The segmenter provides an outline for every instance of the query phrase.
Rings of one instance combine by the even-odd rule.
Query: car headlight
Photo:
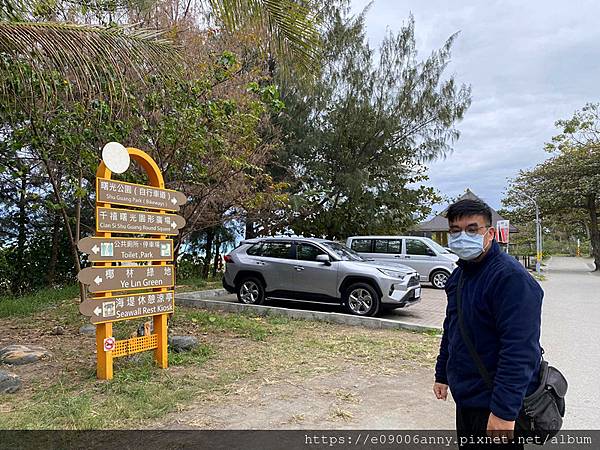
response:
[[[402,280],[406,277],[406,273],[393,270],[387,269],[378,268],[379,271],[384,274],[391,277],[398,278]]]

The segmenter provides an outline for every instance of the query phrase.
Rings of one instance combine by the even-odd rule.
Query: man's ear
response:
[[[492,236],[491,240],[494,240],[496,237],[496,229],[492,226],[488,229],[488,233],[492,232],[491,233],[493,234],[491,234]]]

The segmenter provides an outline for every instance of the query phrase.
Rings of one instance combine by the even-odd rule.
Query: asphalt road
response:
[[[596,429],[600,428],[600,296],[600,273],[591,271],[591,260],[581,258],[553,257],[547,267],[547,279],[541,283],[545,293],[543,308],[542,333],[542,345],[546,350],[545,358],[553,365],[560,369],[567,378],[569,385],[566,401],[567,411],[563,429]]]

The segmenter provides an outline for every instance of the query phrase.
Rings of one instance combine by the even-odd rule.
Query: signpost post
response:
[[[80,251],[87,254],[92,266],[81,270],[77,278],[86,285],[93,296],[80,304],[80,312],[88,317],[96,327],[97,374],[98,379],[113,379],[113,358],[149,350],[154,350],[154,358],[160,368],[168,367],[167,338],[167,317],[174,312],[174,300],[175,270],[173,265],[167,264],[173,260],[173,241],[166,236],[176,235],[185,224],[185,219],[169,212],[178,211],[187,200],[184,194],[165,188],[163,176],[154,160],[147,153],[135,148],[126,148],[117,143],[108,143],[103,150],[103,160],[98,167],[96,175],[96,236],[83,239],[78,244]],[[142,317],[153,317],[154,334],[118,341],[112,336],[112,322]],[[150,185],[141,185],[112,180],[112,173],[124,173],[129,166],[131,158],[145,170]],[[113,236],[112,232],[131,235],[126,237]]]

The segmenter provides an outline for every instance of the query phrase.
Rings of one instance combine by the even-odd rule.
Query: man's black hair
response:
[[[451,222],[464,217],[479,215],[485,218],[487,226],[492,226],[492,210],[487,204],[479,200],[468,199],[464,199],[456,202],[448,207],[446,214],[448,221]]]

